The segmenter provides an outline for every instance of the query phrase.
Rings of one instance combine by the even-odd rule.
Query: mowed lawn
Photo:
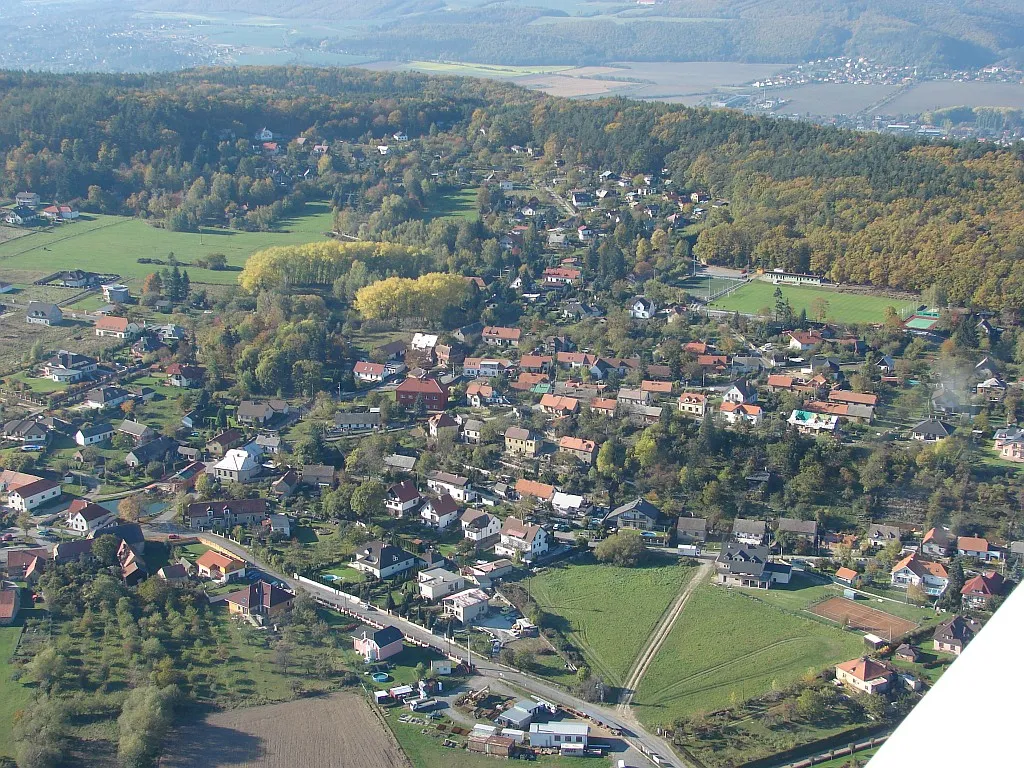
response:
[[[451,190],[438,195],[431,200],[424,213],[425,218],[432,220],[438,218],[473,219],[479,218],[480,214],[477,205],[478,187],[469,187]]]
[[[192,283],[232,284],[237,281],[238,271],[253,252],[270,246],[300,244],[324,239],[333,228],[333,213],[328,203],[308,203],[303,215],[282,221],[275,232],[255,233],[224,229],[203,228],[201,233],[175,232],[155,227],[140,219],[118,216],[90,215],[76,222],[26,235],[0,244],[0,277],[7,270],[46,272],[75,268],[99,272],[114,272],[129,280],[139,280],[160,267],[152,264],[138,264],[138,258],[166,259],[171,252],[181,265],[217,253],[224,254],[233,269],[218,271],[187,267]]]
[[[744,286],[712,303],[712,308],[751,314],[756,314],[766,307],[774,311],[775,300],[774,295],[776,288],[781,288],[783,296],[798,315],[804,309],[810,318],[816,319],[814,303],[821,298],[828,302],[827,319],[842,323],[879,323],[884,321],[887,307],[891,306],[898,310],[909,303],[882,296],[838,292],[830,289],[799,286],[779,286],[760,280],[753,280]]]
[[[26,705],[31,695],[31,689],[12,679],[13,666],[9,663],[19,640],[22,628],[18,626],[0,628],[0,674],[0,755],[13,756],[12,729],[15,713]]]
[[[811,670],[816,671],[864,653],[863,641],[858,635],[795,615],[769,604],[757,601],[737,590],[728,590],[709,584],[698,587],[693,594],[662,648],[642,680],[632,705],[641,722],[651,726],[671,724],[677,717],[718,710],[768,691],[774,681],[782,687],[790,684]]]
[[[590,563],[553,568],[531,579],[528,586],[533,597],[544,610],[565,622],[563,629],[573,643],[580,648],[594,672],[603,676],[609,684],[620,685],[662,615],[695,572],[694,568],[662,561],[657,564],[638,568],[622,568],[604,564]]]

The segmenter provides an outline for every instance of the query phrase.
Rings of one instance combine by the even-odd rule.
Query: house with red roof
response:
[[[924,560],[915,551],[891,568],[891,583],[894,587],[906,589],[910,586],[920,586],[928,596],[939,597],[945,590],[948,585],[948,573],[946,569],[941,563]]]
[[[105,316],[95,322],[95,335],[101,337],[111,337],[121,339],[127,339],[136,337],[141,330],[139,325],[123,317]]]
[[[835,674],[837,680],[857,691],[868,694],[877,694],[890,690],[896,677],[894,672],[888,665],[865,656],[835,666]]]
[[[482,332],[482,339],[487,345],[494,346],[515,347],[519,346],[522,334],[522,330],[518,328],[514,328],[495,326],[485,326]]]
[[[961,591],[962,602],[965,607],[983,610],[991,599],[1002,594],[1005,584],[1003,576],[994,570],[986,573],[979,574],[967,580]]]
[[[449,395],[448,389],[440,384],[437,380],[429,378],[418,378],[408,377],[396,389],[396,403],[407,408],[414,407],[420,399],[428,410],[443,410],[447,408]]]
[[[997,550],[991,547],[990,543],[984,538],[976,537],[961,536],[957,538],[956,548],[957,554],[961,557],[967,557],[986,562],[1000,559],[1001,553]]]

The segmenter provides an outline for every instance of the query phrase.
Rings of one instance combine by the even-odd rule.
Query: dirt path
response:
[[[630,705],[637,688],[650,665],[663,645],[693,592],[706,579],[712,568],[712,563],[703,563],[684,588],[653,631],[646,646],[642,650],[622,687],[616,709],[623,718],[639,726],[639,722],[632,711]]]

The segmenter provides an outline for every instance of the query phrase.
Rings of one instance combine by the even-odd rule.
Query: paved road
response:
[[[285,582],[297,592],[301,590],[326,603],[345,610],[359,618],[387,626],[395,626],[414,640],[450,650],[452,656],[466,662],[471,662],[479,676],[505,682],[542,699],[583,713],[613,729],[619,730],[633,742],[644,746],[648,751],[672,757],[672,762],[664,765],[684,765],[664,740],[625,718],[614,709],[614,705],[599,705],[586,702],[535,677],[513,670],[452,643],[449,648],[447,640],[412,622],[339,596],[329,587],[304,583],[277,571],[256,560],[246,549],[223,537],[205,533],[204,537],[215,541],[224,548],[276,578]]]

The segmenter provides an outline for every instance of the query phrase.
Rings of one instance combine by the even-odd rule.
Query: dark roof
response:
[[[264,611],[282,604],[286,604],[294,599],[294,595],[267,582],[261,580],[250,584],[245,588],[229,594],[224,598],[228,602],[248,608]]]
[[[952,428],[937,419],[930,418],[922,421],[913,427],[912,433],[943,438],[952,434]]]
[[[204,502],[198,502],[189,504],[185,511],[185,517],[208,517],[211,510],[214,516],[221,514],[226,510],[234,514],[259,514],[267,512],[267,500],[260,498],[255,499],[223,500]]]
[[[357,560],[375,565],[378,570],[382,570],[397,564],[414,558],[415,556],[400,547],[380,541],[371,541],[361,546],[356,556]]]
[[[766,533],[767,527],[766,521],[760,520],[740,518],[736,518],[733,523],[732,532],[735,534],[739,533],[760,535],[762,536]]]
[[[355,412],[345,412],[343,413],[336,413],[334,417],[334,423],[339,426],[351,424],[362,424],[381,425],[381,414],[378,412],[365,412],[361,413]]]
[[[103,423],[90,426],[83,426],[79,430],[86,438],[108,433],[112,433],[114,431],[112,425],[108,423]]]
[[[770,572],[777,569],[770,563],[769,550],[764,546],[748,546],[730,542],[724,544],[716,563],[725,570],[735,574],[746,575],[761,578],[766,571]],[[790,567],[780,563],[780,569]]]
[[[638,497],[632,501],[622,505],[609,512],[605,517],[604,521],[607,522],[615,520],[625,515],[641,515],[656,522],[660,520],[662,516],[662,512],[659,508],[642,497]]]
[[[948,643],[955,642],[965,644],[970,641],[981,627],[980,623],[972,619],[960,616],[956,616],[937,626],[933,639]]]
[[[388,495],[393,497],[399,501],[404,503],[416,499],[420,495],[415,483],[411,480],[407,480],[391,486],[388,491]]]
[[[438,515],[444,515],[459,511],[458,505],[452,497],[448,494],[443,494],[437,499],[430,499],[428,503]]]
[[[706,532],[707,528],[707,520],[703,518],[685,517],[680,517],[677,522],[677,530],[680,532]]]
[[[243,435],[239,430],[234,428],[230,428],[210,439],[209,443],[217,443],[226,447],[230,447],[243,439]]]
[[[372,637],[373,641],[380,647],[388,645],[396,641],[400,641],[404,639],[403,633],[396,626],[388,626],[373,632]]]
[[[112,535],[120,539],[130,545],[135,545],[144,541],[144,535],[141,526],[137,523],[118,523],[120,524],[111,525],[91,533],[89,538],[94,538],[101,535]]]
[[[778,530],[813,536],[817,536],[817,522],[812,520],[802,520],[782,517],[778,521]]]
[[[142,464],[146,464],[152,461],[161,459],[169,453],[177,451],[177,442],[166,436],[161,436],[132,450],[126,456],[134,456],[137,461]]]

